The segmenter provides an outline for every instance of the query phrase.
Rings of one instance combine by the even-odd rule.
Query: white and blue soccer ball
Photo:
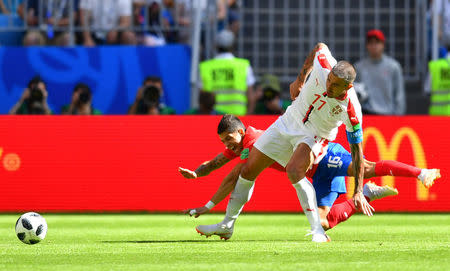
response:
[[[46,221],[40,214],[33,212],[28,212],[19,217],[16,223],[15,229],[17,237],[24,243],[30,245],[38,243],[44,239],[46,235],[47,231],[47,225]]]

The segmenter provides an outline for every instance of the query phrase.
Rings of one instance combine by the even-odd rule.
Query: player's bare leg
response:
[[[364,159],[365,166],[364,164],[364,177],[369,178],[381,176],[392,176],[407,177],[411,177],[419,179],[426,188],[430,188],[434,183],[435,180],[441,177],[440,169],[423,169],[415,167],[414,166],[391,160],[383,160],[376,162],[372,162]],[[348,168],[348,176],[354,176],[352,162]]]
[[[319,213],[317,205],[315,189],[306,177],[306,172],[313,162],[314,158],[311,148],[306,143],[300,143],[292,156],[286,167],[286,171],[291,182],[296,190],[298,198],[311,226],[312,242],[325,242],[329,241],[321,225]]]
[[[327,216],[330,211],[330,207],[326,206],[320,206],[318,207],[320,219],[321,220],[321,224],[323,228],[325,231],[329,229],[330,229],[329,223],[327,217]]]
[[[260,151],[255,147],[251,150],[247,161],[244,165],[241,170],[241,175],[244,179],[254,181],[259,174],[266,168],[268,167],[275,162],[275,161]]]
[[[223,221],[217,224],[209,225],[200,225],[196,227],[197,232],[205,236],[217,235],[226,240],[232,236],[234,228],[234,224],[245,204],[250,200],[254,186],[254,181],[259,174],[266,168],[275,162],[269,157],[254,147],[250,152],[248,160],[241,169],[241,173],[234,189],[230,196],[226,211],[225,217]]]

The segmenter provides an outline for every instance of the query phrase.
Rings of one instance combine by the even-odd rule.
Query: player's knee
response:
[[[241,169],[240,174],[241,177],[246,178],[246,177],[249,173],[249,170],[247,164],[244,164]]]
[[[301,179],[298,176],[298,175],[295,171],[289,170],[290,171],[286,170],[288,177],[291,182],[292,183],[296,183],[297,180],[297,182]]]
[[[288,163],[287,167],[286,165],[286,170],[288,177],[292,183],[296,183],[297,182],[305,177],[305,170],[301,169],[303,168],[298,166],[293,163]]]
[[[240,176],[245,179],[248,180],[253,180],[252,176],[252,172],[250,167],[249,166],[247,162],[246,164],[244,164],[240,172]]]

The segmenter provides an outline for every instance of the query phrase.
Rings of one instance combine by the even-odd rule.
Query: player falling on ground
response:
[[[231,230],[244,205],[251,197],[255,179],[265,168],[276,162],[286,168],[286,172],[296,192],[311,227],[312,242],[326,242],[328,239],[321,225],[320,216],[318,211],[314,188],[306,177],[307,170],[314,164],[318,164],[325,154],[329,142],[335,139],[340,125],[345,124],[355,171],[355,188],[353,199],[356,207],[361,209],[364,214],[372,215],[372,208],[363,195],[363,187],[364,169],[362,143],[362,118],[361,107],[352,84],[356,76],[356,72],[353,66],[345,61],[336,61],[326,45],[319,42],[308,55],[298,77],[290,86],[291,99],[295,99],[283,115],[278,118],[263,134],[255,143],[249,155],[248,161],[243,165],[235,188],[227,206],[227,215],[220,225]]]
[[[228,162],[240,156],[241,160],[224,179],[219,188],[212,198],[205,206],[185,211],[197,217],[207,212],[226,197],[234,189],[241,168],[247,159],[248,153],[252,148],[253,144],[264,131],[256,129],[250,126],[246,128],[237,117],[230,115],[225,115],[220,122],[218,128],[219,137],[226,147],[225,151],[218,154],[214,159],[205,162],[194,171],[182,168],[178,170],[185,178],[192,179],[208,175]],[[350,153],[337,143],[330,143],[327,153],[320,163],[309,170],[307,175],[313,179],[313,184],[316,192],[322,226],[326,230],[330,229],[347,219],[357,211],[351,199],[339,204],[333,205],[339,194],[346,193],[345,176],[353,176],[353,170]],[[431,187],[435,179],[440,177],[439,169],[422,169],[395,161],[387,160],[376,162],[365,161],[365,178],[381,176],[398,176],[418,178],[426,187]],[[364,185],[364,194],[370,201],[397,194],[397,191],[387,186],[381,187],[369,182]],[[215,225],[201,225],[196,228],[198,232],[207,236],[217,235],[224,239],[229,239],[234,231]],[[270,167],[283,172],[286,171],[279,163],[274,163]]]

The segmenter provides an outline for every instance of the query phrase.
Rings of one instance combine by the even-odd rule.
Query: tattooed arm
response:
[[[222,154],[224,153],[220,153],[213,159],[209,161],[207,161],[203,163],[194,171],[179,167],[178,171],[182,174],[185,178],[192,179],[209,175],[211,172],[221,167],[231,160],[229,159]]]
[[[373,215],[374,208],[368,203],[363,194],[364,169],[364,161],[363,154],[362,143],[355,144],[350,144],[353,165],[355,184],[355,188],[353,198],[356,209],[362,209],[363,213],[369,216]]]
[[[294,100],[299,94],[301,90],[313,68],[315,53],[319,50],[323,48],[327,48],[327,46],[323,43],[318,43],[314,48],[309,54],[306,59],[302,68],[296,79],[293,83],[290,84],[290,89],[291,99]]]

